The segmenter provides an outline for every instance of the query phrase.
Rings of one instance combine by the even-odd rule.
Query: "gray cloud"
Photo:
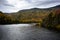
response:
[[[8,5],[8,1],[4,0],[0,0],[0,7],[1,5],[8,6],[14,6],[9,4]]]
[[[7,4],[2,4],[5,6],[9,6],[14,7],[13,5]]]
[[[35,4],[36,6],[45,5],[56,3],[60,3],[60,1],[46,1],[44,2],[40,1]]]
[[[60,5],[60,0],[0,0],[0,11],[7,12],[15,12],[19,10],[26,9],[35,8],[33,7],[42,8],[47,8],[52,7],[58,5]]]
[[[0,4],[8,2],[5,0],[0,0]]]

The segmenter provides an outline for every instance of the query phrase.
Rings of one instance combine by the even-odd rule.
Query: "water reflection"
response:
[[[11,25],[0,25],[0,40],[60,40],[60,33],[58,33],[52,32],[46,29],[42,28],[38,29],[40,28],[32,27],[35,25],[33,24],[15,24]]]

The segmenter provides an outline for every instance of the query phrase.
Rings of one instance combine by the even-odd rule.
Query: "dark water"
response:
[[[57,32],[50,31],[44,28],[37,28],[32,26],[34,25],[30,24],[19,24],[17,25],[0,25],[0,40],[60,40],[60,33],[55,33]]]

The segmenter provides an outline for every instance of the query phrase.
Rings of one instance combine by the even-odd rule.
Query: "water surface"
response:
[[[60,33],[57,33],[44,28],[40,28],[34,27],[34,24],[16,24],[12,25],[0,25],[0,40],[60,40]]]

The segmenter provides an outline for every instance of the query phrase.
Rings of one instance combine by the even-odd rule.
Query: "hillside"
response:
[[[48,9],[39,9],[39,8],[26,9],[26,10],[22,10],[15,13],[2,13],[1,11],[0,14],[2,14],[10,18],[10,20],[9,21],[7,21],[8,20],[8,18],[6,18],[6,17],[4,18],[6,22],[7,21],[8,23],[7,24],[9,24],[11,20],[11,23],[32,23],[33,22],[33,23],[41,23],[43,21],[43,19],[45,19],[52,12],[52,13],[56,13],[56,10],[60,10],[60,5],[51,8],[48,8]],[[1,22],[2,20],[0,20]],[[2,17],[0,16],[0,17]],[[6,18],[6,19],[5,18]],[[5,23],[5,22],[4,23]],[[1,23],[0,23],[1,24]]]
[[[43,20],[40,20],[46,17],[44,16],[47,16],[49,12],[50,11],[46,10],[45,11],[41,9],[36,8],[25,10],[18,11],[20,12],[8,14],[6,13],[7,16],[9,16],[15,20],[19,20],[17,21],[25,23],[30,22],[28,23],[33,22],[39,22]]]
[[[54,9],[48,16],[44,18],[42,23],[42,27],[46,27],[47,28],[56,30],[60,31],[60,6],[58,6],[55,7],[56,9]],[[57,8],[56,8],[56,7],[59,7]]]

